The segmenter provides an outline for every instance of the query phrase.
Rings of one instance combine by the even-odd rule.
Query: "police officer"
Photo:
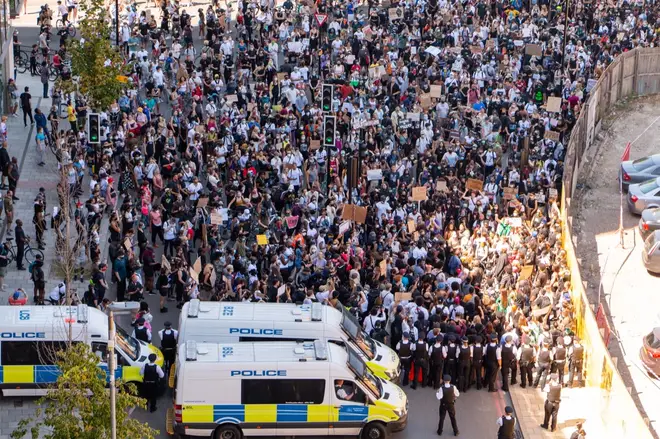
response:
[[[150,413],[156,411],[156,406],[158,394],[158,380],[164,378],[164,373],[161,367],[155,364],[157,358],[156,354],[153,353],[148,356],[149,363],[142,366],[140,373],[143,378],[143,389],[145,397],[148,401]]]
[[[543,390],[547,392],[544,408],[545,413],[544,417],[544,421],[541,427],[548,430],[550,418],[553,418],[550,427],[550,431],[553,432],[556,430],[557,416],[560,404],[562,387],[558,380],[558,374],[551,374],[551,380],[546,389]]]
[[[472,376],[476,378],[476,386],[477,390],[481,390],[483,384],[484,366],[483,361],[484,353],[484,349],[482,345],[482,340],[481,336],[476,336],[474,345],[470,347],[471,351],[471,355],[472,359],[470,371],[470,381],[472,380]]]
[[[575,376],[577,376],[578,384],[581,388],[584,384],[582,374],[582,369],[584,350],[583,346],[580,343],[580,339],[576,336],[574,336],[572,345],[570,346],[568,351],[569,365],[569,373],[567,386],[572,387]]]
[[[145,327],[145,320],[142,316],[136,320],[136,327],[133,332],[133,337],[145,342],[151,343],[152,337],[151,330]]]
[[[442,379],[444,362],[444,356],[442,342],[442,336],[436,336],[434,343],[429,349],[430,367],[430,380],[432,385],[435,390],[439,389],[442,383]]]
[[[414,369],[413,380],[411,386],[412,389],[416,389],[418,376],[421,376],[422,387],[426,387],[426,383],[429,359],[427,346],[424,334],[420,332],[418,337],[418,341],[415,345],[413,354],[414,362]]]
[[[521,382],[520,385],[521,388],[526,388],[528,382],[531,386],[533,382],[533,376],[532,371],[535,359],[535,349],[530,345],[528,336],[523,336],[523,344],[518,351],[517,356],[519,365]]]
[[[516,369],[515,364],[517,356],[517,348],[512,343],[512,336],[508,334],[505,338],[505,344],[501,348],[501,364],[502,386],[503,391],[509,391],[509,376],[512,369],[513,371],[512,384],[515,384],[515,373]]]
[[[164,359],[164,364],[165,370],[169,372],[173,363],[175,359],[178,336],[178,331],[171,328],[171,323],[168,321],[164,323],[165,329],[160,330],[158,334],[161,341],[161,349],[163,353]]]
[[[486,346],[485,355],[485,364],[486,374],[485,381],[488,385],[488,392],[496,392],[495,383],[498,369],[501,365],[501,348],[497,344],[497,335],[493,333],[491,336],[491,342]]]
[[[510,406],[505,406],[505,415],[501,416],[496,422],[499,427],[498,432],[497,439],[515,439],[515,430],[516,420],[513,416],[513,408]]]
[[[471,348],[468,344],[468,337],[464,336],[461,339],[461,347],[459,348],[458,365],[458,387],[461,392],[466,392],[468,387],[470,375],[471,355]]]
[[[443,347],[444,367],[444,374],[451,376],[454,384],[456,384],[457,368],[457,360],[459,355],[459,351],[457,345],[455,344],[456,338],[455,334],[449,334],[448,339],[448,345]]]
[[[396,351],[398,352],[402,367],[403,377],[402,386],[408,386],[410,368],[411,368],[413,348],[414,348],[409,339],[410,335],[409,332],[404,332],[402,336],[402,340],[396,345]]]
[[[537,372],[533,387],[538,387],[540,381],[542,390],[545,386],[547,376],[550,371],[552,360],[552,353],[549,348],[549,339],[544,339],[542,348],[539,351],[537,355]]]
[[[570,337],[566,336],[564,339],[558,338],[556,342],[556,345],[553,349],[553,365],[550,373],[557,373],[559,381],[559,383],[563,385],[564,379],[564,374],[566,362],[567,354],[567,350],[565,346],[570,344]]]
[[[457,426],[454,403],[460,395],[459,391],[455,386],[451,384],[451,376],[446,374],[443,376],[444,382],[443,386],[437,391],[436,396],[440,402],[439,413],[439,422],[437,432],[438,435],[442,435],[442,431],[446,414],[449,414],[451,423],[455,436],[459,436],[459,431]]]

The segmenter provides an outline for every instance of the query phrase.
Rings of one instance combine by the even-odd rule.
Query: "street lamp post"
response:
[[[115,0],[115,8],[116,18],[115,22],[116,42],[117,49],[118,51],[120,46],[119,31],[119,0]]]

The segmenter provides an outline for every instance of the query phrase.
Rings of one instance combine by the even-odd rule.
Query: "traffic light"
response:
[[[333,97],[334,89],[333,85],[329,84],[322,84],[322,112],[331,112],[332,106]]]
[[[336,120],[336,116],[324,116],[323,129],[324,136],[323,141],[324,146],[335,146],[335,138]]]
[[[100,115],[97,113],[88,113],[88,139],[90,144],[96,144],[100,143]]]

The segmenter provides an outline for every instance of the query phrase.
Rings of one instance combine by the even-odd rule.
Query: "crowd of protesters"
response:
[[[67,120],[50,115],[45,129],[67,178],[60,185],[61,203],[70,202],[78,238],[74,251],[82,269],[88,259],[93,267],[89,292],[83,300],[100,306],[111,282],[116,283],[117,300],[141,300],[145,294],[160,294],[160,311],[194,298],[213,301],[318,302],[350,308],[363,323],[366,332],[399,350],[408,339],[428,347],[427,355],[401,355],[414,383],[439,385],[443,371],[465,391],[472,383],[494,390],[495,376],[500,369],[503,389],[520,379],[542,385],[551,370],[562,375],[568,369],[580,377],[570,290],[571,282],[561,244],[560,194],[565,149],[573,126],[590,91],[608,64],[624,50],[657,45],[657,8],[654,2],[461,1],[431,0],[359,4],[353,1],[283,2],[264,1],[206,5],[197,11],[163,2],[152,15],[128,5],[121,10],[120,47],[133,71],[128,89],[111,108],[102,110],[101,146],[89,146],[82,130],[88,109],[82,97],[67,103]],[[324,115],[337,116],[333,146],[325,146]],[[503,348],[479,365],[474,352],[492,342]],[[59,240],[64,240],[62,208],[51,219]],[[334,86],[330,108],[322,108],[322,84]],[[432,359],[432,345],[443,345],[442,366]],[[470,366],[457,352],[470,346]],[[107,227],[108,243],[100,241]]]

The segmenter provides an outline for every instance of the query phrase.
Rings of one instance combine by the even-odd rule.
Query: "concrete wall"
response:
[[[572,217],[571,198],[574,194],[585,152],[591,145],[600,129],[602,119],[617,102],[626,97],[650,95],[660,92],[660,48],[638,48],[620,55],[607,69],[591,91],[589,97],[571,134],[566,156],[561,204],[562,210],[564,247],[571,274],[572,294],[576,312],[577,333],[584,341],[587,350],[584,366],[587,386],[600,398],[592,398],[584,403],[599,405],[603,425],[612,437],[644,439],[652,438],[647,422],[639,413],[604,343],[596,321],[593,309],[588,302],[575,250],[576,241],[572,234]]]

